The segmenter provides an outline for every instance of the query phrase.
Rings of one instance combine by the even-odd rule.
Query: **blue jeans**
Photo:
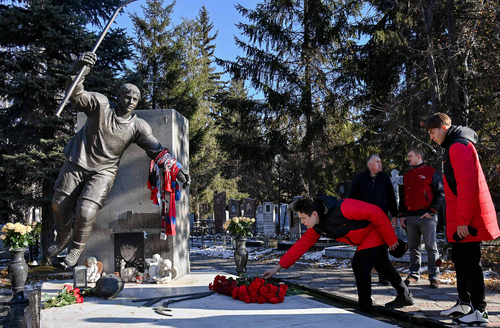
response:
[[[421,235],[423,237],[428,256],[429,279],[438,279],[439,273],[439,269],[435,263],[439,256],[436,239],[437,216],[430,218],[420,218],[420,216],[407,216],[406,222],[408,243],[410,251],[410,274],[417,277],[420,277],[421,259],[420,245]]]

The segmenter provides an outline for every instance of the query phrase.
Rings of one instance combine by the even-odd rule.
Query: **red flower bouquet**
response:
[[[46,301],[44,304],[44,308],[47,309],[53,307],[60,307],[76,303],[83,303],[84,301],[83,297],[79,288],[73,288],[69,285],[64,285],[62,291],[58,293],[57,297],[51,297],[47,294],[45,294]]]
[[[247,276],[238,279],[228,278],[225,276],[218,275],[214,278],[214,282],[209,284],[209,289],[215,291],[220,294],[231,296],[235,299],[243,301],[246,303],[260,303],[258,304],[269,303],[274,304],[283,302],[288,288],[285,284],[281,284],[278,286],[267,282],[263,279],[256,277],[252,278]]]

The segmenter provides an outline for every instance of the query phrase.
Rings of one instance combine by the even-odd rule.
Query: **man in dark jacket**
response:
[[[412,148],[408,154],[408,159],[411,169],[403,176],[403,191],[400,195],[400,203],[399,205],[401,226],[407,229],[408,244],[410,251],[410,273],[404,282],[408,285],[412,282],[417,282],[420,276],[421,258],[420,249],[421,237],[423,237],[428,256],[429,279],[431,288],[438,288],[439,284],[439,269],[435,263],[439,256],[436,238],[437,218],[437,214],[444,200],[444,188],[442,182],[441,176],[434,168],[423,162],[424,154],[422,150],[418,148]]]
[[[355,199],[375,205],[379,207],[388,215],[389,210],[392,218],[391,223],[394,228],[397,222],[397,203],[395,194],[392,183],[388,175],[382,172],[382,163],[380,157],[374,154],[368,157],[366,161],[368,169],[367,170],[356,175],[351,184],[349,198]],[[383,275],[379,275],[379,282],[384,285],[389,285],[389,282],[385,279]]]
[[[413,298],[407,287],[396,270],[392,265],[387,254],[387,245],[390,245],[389,249],[394,250],[399,246],[398,241],[394,231],[386,215],[376,206],[363,202],[351,199],[339,200],[330,196],[323,196],[315,198],[308,196],[303,196],[294,203],[293,209],[299,216],[303,224],[308,228],[306,232],[290,249],[280,260],[279,264],[264,273],[263,277],[268,278],[279,272],[283,268],[287,268],[294,264],[299,258],[313,246],[322,235],[332,238],[344,243],[358,246],[352,262],[352,266],[356,281],[358,292],[360,310],[371,312],[372,307],[371,292],[371,272],[373,268],[384,274],[398,293],[395,300],[385,305],[390,308],[397,308],[414,304]]]
[[[445,113],[437,113],[427,119],[425,126],[432,140],[442,146],[445,150],[443,161],[444,167],[444,185],[446,201],[447,237],[452,244],[452,260],[456,270],[458,298],[456,305],[449,309],[441,312],[441,316],[457,318],[453,322],[462,325],[487,325],[489,321],[486,309],[484,279],[481,264],[480,242],[498,238],[500,234],[495,210],[482,168],[474,145],[478,140],[477,134],[469,128],[451,125],[451,120]]]

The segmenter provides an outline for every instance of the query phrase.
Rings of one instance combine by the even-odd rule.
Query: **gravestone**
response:
[[[228,203],[229,219],[233,218],[234,217],[239,217],[241,216],[240,203],[238,200],[234,199],[229,199]]]
[[[114,184],[102,208],[97,214],[92,234],[78,262],[83,265],[88,257],[93,256],[103,263],[103,270],[108,273],[114,272],[115,262],[114,233],[143,233],[144,238],[144,257],[150,257],[155,253],[160,254],[162,258],[171,260],[173,264],[179,271],[177,278],[189,273],[189,249],[188,245],[189,227],[188,213],[189,207],[188,189],[181,189],[181,199],[176,202],[176,236],[167,236],[167,240],[160,240],[161,226],[160,206],[154,205],[150,198],[151,191],[147,188],[150,160],[143,149],[132,143],[123,155]],[[172,108],[167,110],[142,110],[133,112],[138,116],[149,123],[154,134],[164,147],[168,148],[174,157],[189,171],[189,121]],[[85,113],[78,113],[78,128],[82,127],[86,119]]]
[[[290,219],[290,233],[293,239],[299,239],[302,233],[306,231],[307,228],[301,224],[301,222],[300,218],[297,213],[293,211],[293,205],[294,201],[302,197],[300,196],[294,196],[293,200],[288,206],[288,216]]]
[[[214,204],[215,228],[215,232],[217,233],[221,233],[224,231],[223,226],[226,221],[226,192],[224,191],[217,194],[213,197]]]
[[[290,226],[288,218],[289,217],[287,214],[288,208],[287,204],[282,203],[280,206],[279,216],[280,220],[278,222],[278,212],[276,209],[276,222],[280,224],[280,232],[289,232],[290,228]]]
[[[270,202],[264,202],[263,205],[263,233],[267,235],[267,234],[271,234],[276,232],[275,227],[275,208],[274,203]]]
[[[247,198],[243,200],[243,205],[244,217],[255,218],[256,214],[256,201],[252,199],[248,198]]]
[[[258,232],[259,233],[263,233],[264,227],[264,220],[263,211],[263,207],[262,205],[258,205],[257,207],[256,216],[256,229]]]

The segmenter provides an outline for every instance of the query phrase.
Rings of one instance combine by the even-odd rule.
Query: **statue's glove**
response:
[[[77,75],[82,66],[85,66],[84,75],[89,74],[90,70],[94,65],[97,60],[97,57],[95,53],[91,52],[86,52],[81,55],[73,65],[70,71],[71,76],[72,75]]]
[[[184,168],[180,168],[178,173],[177,176],[177,180],[181,182],[183,185],[183,189],[185,189],[189,186],[190,182],[190,178],[189,174]]]
[[[172,166],[176,161],[166,148],[165,148],[157,155],[155,161],[158,166],[167,170],[170,170]]]

